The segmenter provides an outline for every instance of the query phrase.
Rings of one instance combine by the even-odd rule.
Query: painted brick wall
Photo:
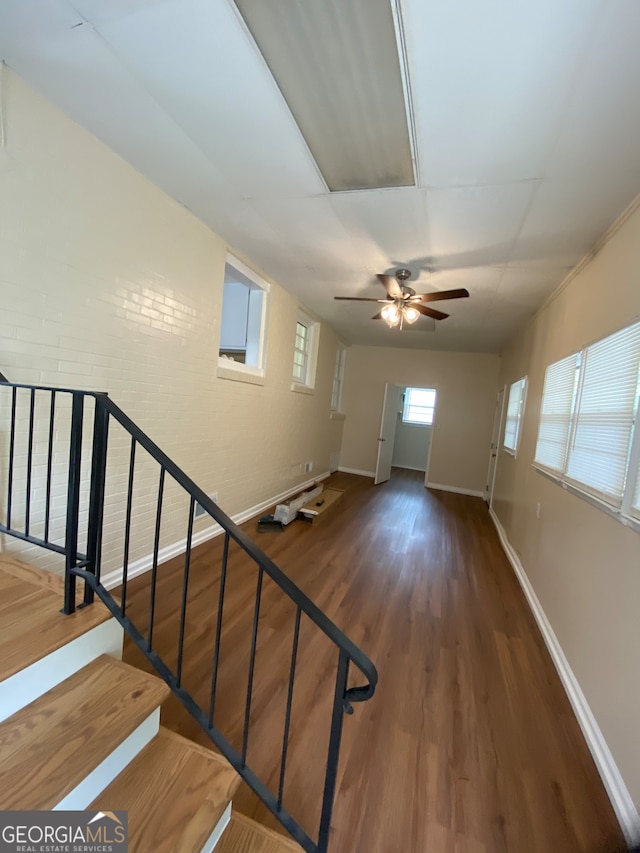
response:
[[[0,368],[11,381],[104,390],[207,492],[219,491],[219,504],[230,514],[238,513],[310,478],[302,473],[304,461],[314,460],[314,474],[328,471],[330,456],[340,450],[342,422],[329,419],[331,387],[337,341],[332,329],[322,324],[315,394],[302,394],[291,391],[291,371],[297,304],[295,298],[271,281],[265,385],[261,387],[216,377],[223,275],[227,246],[216,234],[25,85],[15,74],[4,71],[4,111],[5,147],[0,149]],[[121,549],[129,446],[127,438],[112,430],[106,522],[107,567],[117,566]],[[149,553],[158,470],[139,457],[132,559]],[[185,532],[186,504],[167,483],[166,513],[163,517],[162,546],[181,539]],[[55,463],[53,528],[59,536],[64,493],[65,413],[56,425],[60,441]],[[42,420],[34,459],[37,487],[33,500],[34,523],[42,523],[47,428]],[[8,394],[1,396],[0,451],[6,454]],[[0,547],[24,552],[29,559],[42,563],[42,557],[12,540],[5,540]],[[0,515],[6,510],[6,466],[0,474]],[[16,483],[25,471],[25,446],[17,452]],[[23,422],[28,417],[26,400],[19,402]],[[14,512],[20,514],[20,499],[16,496]]]

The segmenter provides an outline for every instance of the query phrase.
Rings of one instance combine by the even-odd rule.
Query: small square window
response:
[[[407,388],[404,395],[402,419],[403,423],[424,426],[432,425],[433,421],[435,405],[436,393],[436,389],[416,388]]]
[[[229,256],[225,268],[218,365],[222,369],[264,376],[264,357],[266,337],[266,312],[269,288],[268,284],[239,260]]]

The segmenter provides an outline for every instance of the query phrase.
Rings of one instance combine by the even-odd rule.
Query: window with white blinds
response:
[[[516,453],[518,445],[525,400],[527,379],[524,377],[511,385],[509,394],[503,443],[504,448],[514,454]]]
[[[640,387],[640,323],[636,323],[548,367],[545,376],[535,462],[560,475],[562,480],[592,494],[615,509],[636,514],[640,511],[640,475],[635,469],[639,466],[637,445],[640,440],[640,427],[636,428]]]
[[[578,371],[579,354],[574,354],[549,366],[545,373],[545,377],[535,457],[535,461],[555,471],[564,472]]]
[[[638,463],[636,472],[635,489],[632,501],[631,513],[640,519],[640,455],[639,453]]]

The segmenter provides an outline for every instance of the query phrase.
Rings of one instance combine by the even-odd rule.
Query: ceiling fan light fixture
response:
[[[421,316],[419,311],[411,305],[406,305],[403,309],[403,318],[406,323],[413,324]]]
[[[381,311],[381,315],[389,327],[392,328],[399,324],[401,315],[401,311],[395,303],[391,303],[384,306]]]

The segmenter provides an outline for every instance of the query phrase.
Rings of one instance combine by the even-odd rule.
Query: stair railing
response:
[[[374,664],[210,498],[105,393],[11,383],[0,374],[0,392],[9,396],[0,428],[8,433],[5,516],[0,532],[64,557],[65,590],[63,612],[70,615],[76,608],[76,580],[84,581],[83,607],[93,602],[96,593],[135,644],[219,750],[307,853],[327,853],[344,715],[353,713],[352,703],[367,701],[374,693],[378,676]],[[337,653],[327,753],[318,830],[311,835],[284,806],[284,798],[294,689],[303,615],[329,640]],[[272,791],[247,762],[262,590],[265,578],[271,579],[295,607],[277,791]],[[236,544],[257,567],[248,673],[241,748],[236,748],[215,724],[223,619],[231,542]],[[196,505],[222,528],[223,542],[213,656],[206,708],[183,685],[185,633]],[[188,499],[178,639],[175,666],[169,666],[154,647],[163,501],[167,476],[182,489]],[[127,595],[132,527],[136,455],[143,451],[159,466],[148,614],[146,632],[127,615]],[[110,427],[116,423],[129,439],[128,465],[119,600],[101,582],[102,551],[105,546],[104,522]],[[366,685],[348,687],[351,665],[365,677]]]

